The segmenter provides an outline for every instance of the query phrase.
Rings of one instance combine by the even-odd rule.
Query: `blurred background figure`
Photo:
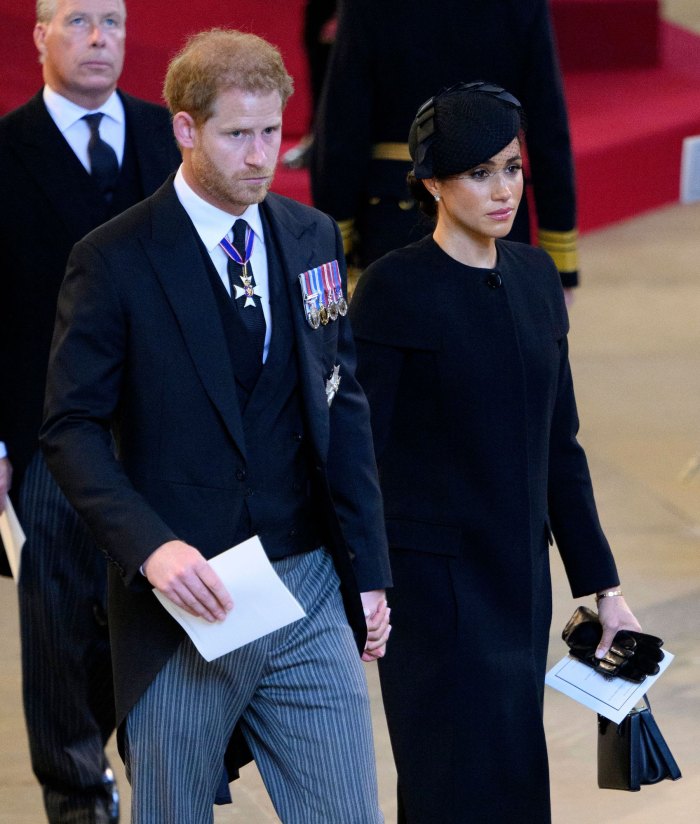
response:
[[[313,203],[339,221],[351,262],[362,268],[390,250],[419,238],[430,230],[408,190],[405,178],[411,166],[405,138],[418,106],[434,92],[462,80],[487,79],[509,89],[522,103],[528,121],[527,152],[539,234],[538,243],[553,256],[565,287],[577,285],[576,205],[569,127],[547,0],[446,0],[434,4],[424,0],[340,1],[337,34],[317,118],[311,170]],[[523,198],[510,238],[528,242],[531,236],[527,199]]]
[[[308,167],[313,138],[315,114],[318,108],[331,49],[335,39],[337,22],[336,15],[337,0],[307,0],[304,10],[304,20],[303,37],[309,75],[309,86],[311,94],[311,111],[307,132],[295,146],[285,152],[281,161],[286,167],[295,169]]]

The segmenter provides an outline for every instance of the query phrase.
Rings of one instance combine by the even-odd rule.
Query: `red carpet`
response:
[[[677,200],[679,195],[681,146],[684,137],[700,134],[700,38],[678,27],[662,23],[660,30],[660,61],[658,67],[601,72],[566,73],[565,79],[576,165],[579,202],[579,227],[585,232]]]
[[[681,143],[686,135],[700,134],[700,37],[658,21],[658,0],[551,0],[565,75],[577,172],[580,228],[585,232],[678,199]],[[189,33],[214,26],[235,27],[259,33],[279,46],[298,87],[285,112],[285,148],[303,133],[309,118],[305,64],[301,44],[301,20],[303,0],[271,0],[264,4],[251,0],[239,0],[228,7],[219,0],[171,0],[170,4],[137,2],[129,3],[127,57],[121,87],[148,99],[159,100],[164,66]],[[34,20],[34,4],[0,0],[0,51],[3,55],[3,76],[0,85],[0,114],[22,103],[40,87],[41,78],[31,34]],[[309,203],[309,183],[305,173],[280,169],[274,189]]]
[[[563,71],[602,70],[656,65],[659,57],[659,0],[550,0],[552,17],[557,36]]]

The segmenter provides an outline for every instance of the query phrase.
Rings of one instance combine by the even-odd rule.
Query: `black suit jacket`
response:
[[[58,293],[71,246],[110,215],[90,177],[49,115],[40,92],[24,105],[0,118],[0,393],[0,440],[6,441],[14,470],[14,490],[18,490],[22,474],[37,446],[37,436],[41,422],[46,371]],[[139,198],[152,194],[178,165],[180,157],[173,137],[169,114],[164,108],[120,93],[126,116],[126,145],[135,155]]]
[[[111,561],[109,614],[116,685],[117,716],[120,721],[180,642],[182,631],[157,602],[138,568],[155,548],[176,537],[188,541],[210,558],[233,544],[244,487],[236,477],[246,462],[245,438],[224,332],[192,224],[168,182],[153,196],[92,233],[74,248],[60,296],[49,374],[42,442],[51,470]],[[303,404],[316,472],[326,495],[318,517],[327,517],[335,563],[342,582],[348,617],[362,646],[366,627],[357,592],[390,585],[383,520],[365,398],[354,377],[354,346],[346,317],[313,331],[304,318],[298,274],[332,259],[343,260],[338,227],[325,215],[279,196],[269,194],[263,208],[280,252],[291,298]],[[329,409],[324,385],[336,364],[340,366],[341,389]],[[111,431],[118,442],[119,460],[112,457]]]

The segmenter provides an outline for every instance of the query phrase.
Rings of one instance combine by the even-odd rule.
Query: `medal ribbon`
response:
[[[331,268],[331,273],[334,289],[336,300],[342,298],[342,283],[339,270],[338,263],[334,260],[329,264]]]
[[[320,267],[316,267],[308,272],[314,292],[318,294],[318,298],[316,304],[317,308],[319,309],[327,304],[327,299],[324,293],[321,281],[321,271]]]
[[[248,263],[251,257],[253,249],[255,236],[249,225],[246,230],[245,257],[242,257],[238,251],[225,236],[218,244],[228,256],[235,262],[243,267]]]
[[[324,263],[321,268],[323,280],[323,291],[327,299],[334,299],[334,291],[332,279],[330,263]]]
[[[305,299],[305,303],[310,303],[313,301],[314,305],[317,301],[313,294],[314,290],[311,281],[310,272],[308,271],[302,274],[303,281],[302,285]]]

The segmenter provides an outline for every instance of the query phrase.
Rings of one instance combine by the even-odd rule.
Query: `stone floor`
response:
[[[700,477],[686,484],[680,478],[685,465],[700,449],[700,209],[699,205],[671,207],[587,236],[582,241],[583,284],[571,313],[571,354],[582,422],[581,439],[588,452],[602,518],[617,557],[629,602],[646,628],[662,636],[677,658],[651,694],[656,717],[685,775],[680,782],[647,787],[637,794],[598,790],[595,772],[595,714],[549,689],[546,698],[546,722],[550,752],[555,824],[657,824],[662,816],[676,824],[700,821],[700,550]],[[15,591],[11,581],[1,579],[0,592],[0,824],[42,824],[40,793],[30,771],[20,702],[19,657]],[[235,806],[217,809],[216,823],[245,822],[260,824],[277,821],[255,768],[250,766],[234,788]],[[388,822],[395,821],[394,773],[374,667],[367,668],[373,702],[382,807]],[[573,608],[557,555],[553,554],[555,609],[550,649],[552,663],[565,653],[558,632]],[[120,779],[125,803],[129,791],[116,753],[112,759]]]

